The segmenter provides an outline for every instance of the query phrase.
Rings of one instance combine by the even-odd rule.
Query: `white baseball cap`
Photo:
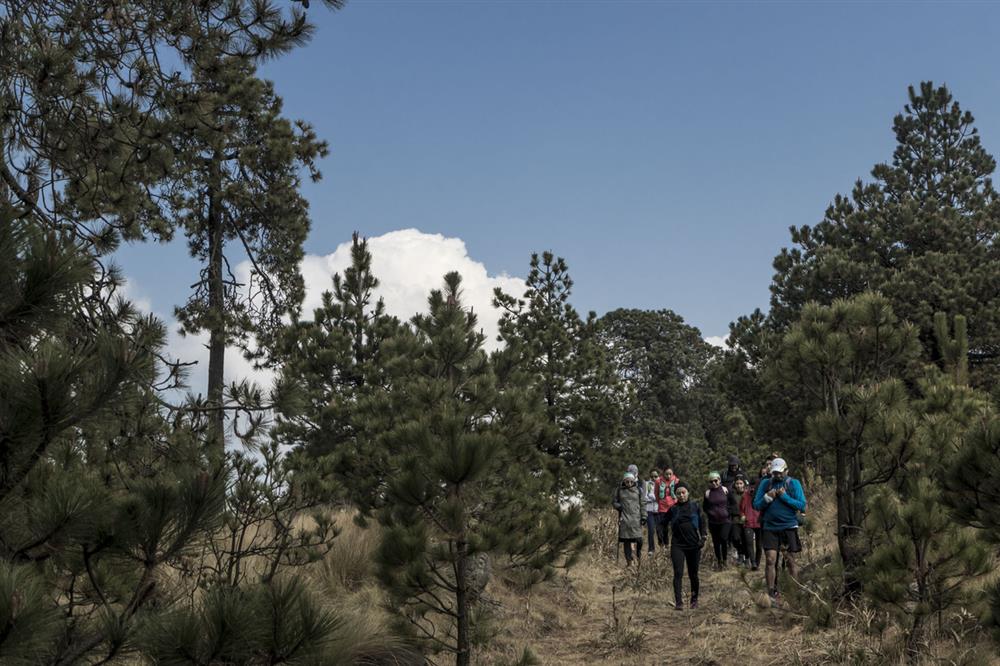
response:
[[[772,473],[777,472],[785,473],[787,469],[787,464],[785,460],[781,458],[775,458],[771,464],[770,470]]]

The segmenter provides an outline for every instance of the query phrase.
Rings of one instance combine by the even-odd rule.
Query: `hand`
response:
[[[782,487],[775,490],[775,497],[785,494],[786,490],[784,487]]]

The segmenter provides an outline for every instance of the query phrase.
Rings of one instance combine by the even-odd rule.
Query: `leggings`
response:
[[[731,527],[731,523],[713,523],[709,522],[709,530],[712,536],[713,548],[718,565],[725,565],[728,553],[728,544]]]
[[[754,552],[753,566],[759,566],[763,555],[762,531],[762,527],[756,527],[747,529],[751,530],[755,545]]]
[[[701,548],[682,549],[675,542],[671,549],[671,558],[674,572],[673,579],[673,585],[676,605],[683,604],[682,595],[682,585],[685,561],[687,565],[691,591],[691,602],[697,600],[699,591],[699,581],[698,572]]]

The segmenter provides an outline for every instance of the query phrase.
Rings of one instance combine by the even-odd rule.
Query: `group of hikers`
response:
[[[699,566],[702,549],[711,534],[716,570],[728,568],[731,557],[736,565],[758,570],[764,555],[766,583],[772,606],[778,603],[777,576],[779,557],[793,578],[799,574],[795,555],[802,550],[798,529],[807,507],[802,483],[788,475],[787,461],[773,452],[756,474],[746,474],[737,456],[730,456],[725,473],[709,472],[703,495],[677,477],[671,468],[652,468],[646,479],[640,479],[637,465],[629,465],[613,496],[613,506],[618,512],[618,540],[622,545],[627,566],[641,562],[645,530],[649,556],[658,550],[669,551],[674,572],[673,583],[676,610],[684,610],[682,588],[685,566],[690,580],[690,608],[698,608]]]

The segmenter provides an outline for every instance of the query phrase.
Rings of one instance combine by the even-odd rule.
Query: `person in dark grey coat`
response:
[[[631,565],[633,558],[633,546],[635,559],[641,559],[642,543],[642,522],[644,507],[644,500],[642,490],[634,473],[626,472],[613,497],[612,505],[618,512],[619,521],[618,526],[618,541],[623,544],[627,566]]]

